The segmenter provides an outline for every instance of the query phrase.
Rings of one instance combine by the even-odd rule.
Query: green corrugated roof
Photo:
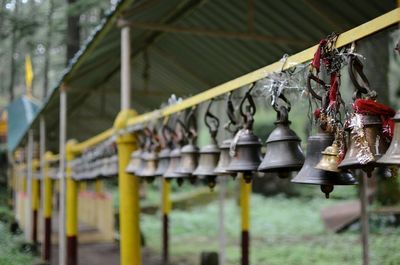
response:
[[[282,42],[259,40],[246,40],[229,37],[205,36],[191,33],[159,32],[133,28],[131,45],[132,55],[132,105],[138,112],[144,112],[157,107],[173,93],[183,97],[194,94],[276,61],[285,53],[293,54],[310,46],[333,31],[342,32],[361,24],[395,8],[395,0],[352,0],[329,0],[325,1],[307,0],[292,1],[288,0],[277,1],[271,0],[266,1],[254,0],[254,34],[293,39],[292,41]],[[248,1],[202,0],[190,0],[186,1],[172,0],[166,1],[144,0],[140,1],[122,0],[107,17],[70,63],[57,86],[51,94],[41,111],[47,120],[48,144],[54,149],[58,148],[59,97],[59,86],[63,83],[68,85],[68,128],[67,137],[84,140],[112,126],[114,118],[119,111],[120,39],[120,31],[116,24],[117,18],[122,17],[133,22],[147,23],[147,25],[163,24],[183,29],[210,29],[217,33],[221,31],[246,31],[248,27]],[[146,49],[150,62],[148,90],[144,91],[143,71],[145,64],[142,54]]]

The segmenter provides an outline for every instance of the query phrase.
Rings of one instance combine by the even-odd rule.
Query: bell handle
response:
[[[356,98],[361,98],[362,94],[366,94],[368,97],[373,98],[373,99],[377,97],[377,95],[375,91],[371,89],[368,79],[363,71],[363,67],[364,67],[362,63],[358,57],[354,55],[350,55],[349,58],[349,67],[348,69],[350,78],[352,82],[356,89],[353,96],[353,100],[358,99]],[[359,82],[359,80],[356,76],[356,74],[361,78],[362,82]]]
[[[307,91],[310,92],[313,97],[320,101],[322,101],[322,96],[318,95],[312,87],[311,82],[311,81],[315,81],[318,84],[324,87],[325,90],[327,90],[327,86],[325,82],[311,72],[310,72],[307,77],[307,84],[306,82],[307,87]]]
[[[172,144],[173,140],[172,140],[176,135],[174,131],[171,127],[166,124],[164,124],[162,128],[162,136],[165,142],[165,145],[169,147],[172,147]]]
[[[210,111],[212,103],[213,103],[214,99],[211,99],[210,103],[209,104],[205,113],[204,120],[205,125],[208,127],[210,134],[213,140],[215,141],[215,137],[216,138],[219,126],[220,123],[218,117],[217,117]]]
[[[187,139],[192,142],[196,139],[197,135],[197,124],[195,114],[196,107],[192,107],[189,112],[186,118],[186,125],[187,123],[186,129]]]
[[[290,110],[289,108],[288,110],[288,108],[284,106],[280,106],[278,111],[277,112],[277,119],[279,122],[288,123],[289,121],[288,114]]]
[[[233,91],[229,92],[227,103],[227,115],[231,124],[236,125],[237,123],[236,117],[235,114],[235,110],[232,99]]]
[[[256,111],[256,106],[252,97],[251,94],[250,94],[255,85],[255,83],[252,83],[252,84],[246,93],[242,100],[240,104],[240,113],[243,118],[245,126],[248,128],[251,128],[254,121],[253,117]],[[247,100],[249,104],[245,106],[244,102]]]
[[[284,94],[281,94],[277,97],[279,98],[286,103],[287,106],[285,106],[286,111],[289,112],[290,112],[291,108],[291,102],[286,98]],[[274,109],[277,113],[279,116],[280,111],[280,107],[282,106],[279,106],[276,100],[275,101],[272,105]]]

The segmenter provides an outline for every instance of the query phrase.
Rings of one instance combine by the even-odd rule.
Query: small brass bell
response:
[[[140,165],[138,169],[137,170],[136,169],[134,174],[139,177],[141,177],[142,172],[146,164],[146,160],[145,159],[148,155],[148,151],[143,151],[141,154],[140,161]]]
[[[223,141],[221,145],[219,146],[220,150],[220,153],[218,162],[217,166],[214,170],[214,173],[217,175],[234,175],[236,174],[227,170],[227,169],[231,160],[231,157],[229,153],[230,149],[231,141],[231,139],[226,139],[228,140]]]
[[[322,153],[322,157],[320,161],[315,167],[317,169],[334,172],[341,172],[338,168],[339,153],[339,149],[335,141],[332,145],[327,147]]]
[[[166,171],[168,169],[170,158],[171,149],[167,147],[167,148],[162,149],[158,155],[158,166],[156,172],[154,173],[156,177],[157,176],[162,176]]]
[[[182,175],[176,172],[179,166],[180,162],[181,155],[180,148],[178,147],[172,150],[169,157],[170,158],[170,162],[167,169],[163,175],[164,178],[168,180],[168,179],[177,178],[182,180],[183,181]],[[179,181],[178,179],[178,183],[179,185]]]
[[[213,178],[208,178],[209,177],[214,177],[214,187],[215,185],[215,180],[216,174],[214,171],[217,165],[220,152],[218,147],[214,144],[212,144],[201,148],[200,153],[199,162],[197,167],[193,173],[193,175],[200,177],[208,177],[206,178],[212,180]]]
[[[400,112],[397,112],[393,119],[394,123],[395,123],[394,128],[393,137],[389,147],[386,152],[378,161],[378,163],[384,165],[388,166],[395,165],[400,165]]]
[[[180,174],[182,176],[191,177],[198,164],[198,160],[199,148],[192,144],[188,144],[184,146],[183,146],[180,151],[181,155],[179,166],[176,171],[176,173]]]
[[[308,139],[307,151],[305,161],[303,166],[297,175],[290,181],[294,183],[305,184],[320,185],[322,192],[325,193],[326,198],[329,198],[329,193],[333,191],[334,185],[353,185],[358,183],[354,178],[351,173],[346,171],[342,171],[341,173],[328,171],[318,169],[314,168],[321,159],[322,155],[322,151],[324,151],[326,147],[330,146],[334,140],[332,135],[323,132],[319,132],[314,136],[310,136]]]
[[[278,112],[278,119],[275,123],[276,127],[269,136],[266,142],[266,153],[262,162],[258,168],[258,171],[265,172],[273,172],[278,174],[278,176],[282,178],[289,177],[289,172],[300,170],[304,163],[304,155],[300,145],[301,140],[289,126],[291,122],[288,119],[288,109],[282,106]]]
[[[155,151],[144,152],[143,157],[144,165],[138,176],[146,179],[146,181],[150,183],[153,181],[154,181],[155,174],[157,167],[157,155],[155,152]]]
[[[353,124],[363,123],[363,127],[361,128],[363,136],[362,139],[358,138],[357,131],[354,126],[349,128],[348,137],[349,147],[343,160],[337,167],[341,169],[363,169],[369,176],[376,165],[377,160],[381,158],[388,148],[388,145],[382,132],[382,123],[379,116],[355,114],[352,120]]]
[[[128,165],[126,169],[126,172],[131,174],[135,174],[136,171],[139,170],[139,169],[141,165],[141,160],[142,150],[140,149],[135,151],[131,154],[131,157],[130,162]]]

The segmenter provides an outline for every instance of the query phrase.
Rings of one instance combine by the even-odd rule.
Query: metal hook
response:
[[[251,129],[252,126],[254,121],[253,117],[256,111],[256,106],[252,97],[251,94],[250,94],[256,83],[252,83],[252,84],[246,93],[242,100],[240,104],[240,113],[244,120],[244,124],[247,129]],[[249,104],[245,106],[244,102],[247,100]]]
[[[312,96],[316,99],[320,101],[322,101],[322,96],[318,95],[313,89],[311,84],[311,80],[315,81],[318,84],[322,86],[326,91],[330,88],[329,87],[325,82],[315,75],[310,72],[307,77],[307,88],[308,92],[310,92]]]
[[[204,117],[204,121],[209,130],[211,136],[214,142],[216,142],[216,138],[218,130],[219,125],[220,123],[218,117],[217,117],[213,114],[210,112],[211,106],[214,100],[212,98],[208,106]]]
[[[362,63],[357,56],[353,55],[350,55],[349,58],[349,69],[348,67],[350,78],[351,80],[356,89],[355,90],[353,97],[353,99],[360,98],[362,94],[366,94],[370,98],[374,99],[378,96],[377,95],[376,91],[372,90],[369,83],[368,79],[363,71],[363,67],[364,67]],[[356,74],[360,77],[363,83],[361,85],[356,76]]]

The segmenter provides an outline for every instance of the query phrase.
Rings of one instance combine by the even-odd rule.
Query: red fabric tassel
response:
[[[384,135],[390,140],[392,139],[393,135],[394,123],[391,118],[396,114],[396,111],[390,107],[370,99],[357,99],[353,104],[353,108],[354,112],[358,114],[369,115],[376,115],[381,116]]]
[[[322,50],[325,45],[326,45],[327,41],[326,39],[322,39],[319,44],[318,48],[314,55],[314,57],[311,64],[317,71],[318,74],[320,70],[321,56]]]
[[[317,109],[316,108],[314,112],[314,116],[317,120],[318,119],[320,118],[321,110],[322,109],[318,108]]]
[[[330,84],[329,95],[329,107],[335,107],[336,105],[338,89],[338,77],[336,72],[335,72],[331,74]]]

